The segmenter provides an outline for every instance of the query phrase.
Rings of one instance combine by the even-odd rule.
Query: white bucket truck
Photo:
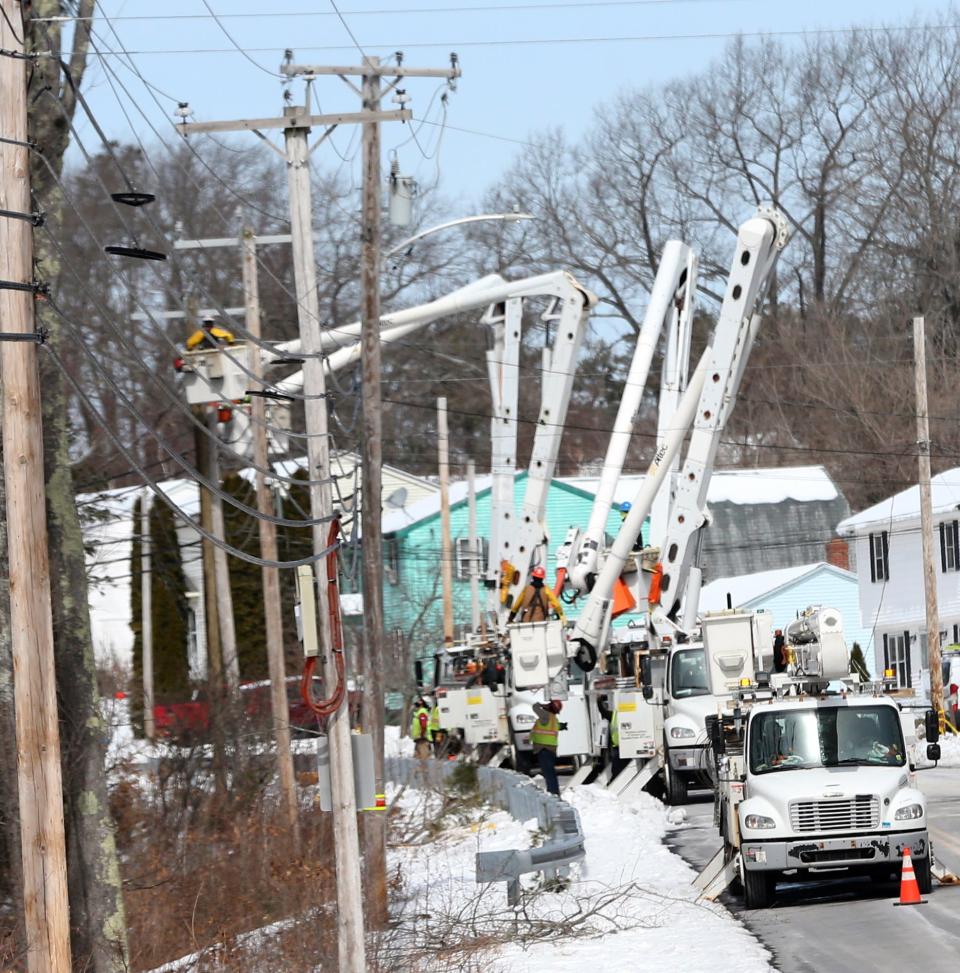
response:
[[[704,641],[711,693],[726,700],[719,714],[708,720],[716,782],[715,820],[723,839],[723,848],[696,882],[712,898],[731,882],[739,878],[747,909],[770,906],[778,879],[796,881],[842,870],[889,875],[900,871],[903,854],[909,848],[922,894],[930,893],[933,852],[927,826],[925,797],[917,788],[896,702],[875,685],[860,685],[850,674],[840,614],[831,608],[811,608],[786,630],[792,658],[786,672],[771,674],[755,670],[753,644],[754,629],[749,612],[729,612],[718,625],[705,618]],[[936,719],[931,710],[927,721],[928,759],[939,760]],[[829,692],[831,682],[844,688]]]

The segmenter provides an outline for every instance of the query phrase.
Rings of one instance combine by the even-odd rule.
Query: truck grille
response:
[[[799,833],[811,833],[831,831],[854,831],[877,828],[879,824],[879,798],[874,795],[858,795],[851,799],[845,799],[814,801],[793,801],[790,805],[790,818],[792,828]]]

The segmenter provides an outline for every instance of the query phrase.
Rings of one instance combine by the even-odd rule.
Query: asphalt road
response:
[[[899,882],[879,883],[867,877],[839,878],[815,882],[778,884],[774,905],[770,909],[746,911],[740,899],[728,892],[721,899],[773,952],[775,966],[783,973],[863,973],[868,970],[913,971],[954,973],[960,966],[960,886],[941,886],[936,882],[926,905],[893,908],[899,893]],[[960,769],[920,770],[917,782],[928,798],[928,816],[937,861],[960,877]],[[712,822],[712,796],[694,794],[692,803],[686,806],[687,822],[667,835],[669,846],[699,871],[722,845]]]

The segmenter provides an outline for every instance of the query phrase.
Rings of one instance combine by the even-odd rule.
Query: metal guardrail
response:
[[[476,765],[478,787],[489,802],[505,810],[516,820],[524,822],[536,817],[541,831],[551,836],[539,847],[476,853],[476,879],[477,883],[507,882],[508,903],[514,906],[519,900],[519,876],[533,872],[540,872],[550,879],[566,874],[566,866],[585,857],[584,838],[577,810],[558,797],[540,790],[527,776],[507,770]],[[395,757],[385,760],[385,774],[393,783],[440,789],[463,763]]]

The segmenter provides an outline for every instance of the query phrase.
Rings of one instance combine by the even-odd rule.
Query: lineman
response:
[[[561,603],[549,588],[544,583],[546,575],[545,569],[540,565],[532,569],[530,582],[515,601],[508,617],[508,623],[513,622],[518,613],[520,623],[546,621],[550,616],[551,607],[561,621],[566,621]]]
[[[186,350],[191,351],[197,349],[202,345],[213,348],[217,348],[234,343],[235,337],[232,332],[216,324],[215,319],[210,316],[205,316],[201,323],[201,328],[196,330],[186,341]]]
[[[560,796],[559,784],[556,771],[556,763],[559,728],[558,715],[562,708],[562,703],[558,700],[553,700],[546,704],[534,703],[533,708],[538,718],[530,734],[530,740],[548,791],[556,796]]]
[[[430,713],[423,698],[419,697],[416,701],[411,723],[410,734],[415,744],[415,758],[420,759],[427,759],[431,753],[431,747],[432,733],[430,727]]]
[[[447,737],[447,732],[441,728],[440,721],[440,712],[438,701],[435,701],[433,708],[431,709],[428,728],[433,744],[434,756],[439,759],[443,759],[446,755],[448,742]]]

